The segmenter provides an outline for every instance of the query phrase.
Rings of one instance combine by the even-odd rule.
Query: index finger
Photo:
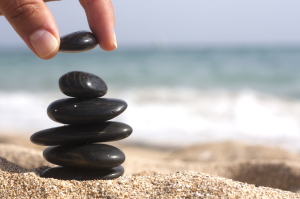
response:
[[[112,4],[110,0],[80,0],[80,2],[82,6],[85,10],[89,24],[90,27],[92,31],[96,36],[99,42],[100,47],[104,50],[109,51],[111,51],[117,48],[117,44],[114,31],[114,26],[115,22],[114,17],[114,12]]]

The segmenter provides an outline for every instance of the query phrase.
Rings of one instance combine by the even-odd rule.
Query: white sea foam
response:
[[[300,149],[298,142],[300,141],[300,101],[273,97],[249,91],[243,91],[235,93],[226,91],[204,91],[192,89],[180,88],[159,88],[134,89],[111,92],[105,97],[121,98],[128,102],[128,110],[113,120],[124,122],[132,126],[134,130],[133,134],[126,141],[131,142],[161,145],[185,145],[202,142],[224,140],[242,140],[254,143],[262,142],[286,147],[296,150]],[[18,132],[32,132],[61,125],[50,120],[46,113],[46,108],[51,102],[64,96],[58,92],[49,94],[41,93],[30,93],[18,92],[10,93],[2,92],[0,95],[0,129],[2,132],[8,130]]]

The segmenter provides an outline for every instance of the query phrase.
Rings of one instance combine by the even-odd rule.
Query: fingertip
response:
[[[112,51],[116,49],[117,48],[108,47],[110,46],[99,45],[102,50],[107,51]]]
[[[0,4],[1,12],[6,18],[15,30],[24,41],[34,54],[43,59],[49,59],[53,58],[56,54],[58,50],[60,41],[58,28],[52,15],[49,9],[42,0],[0,0]]]
[[[117,47],[117,42],[116,37],[114,31],[110,32],[112,31],[103,32],[105,31],[100,32],[100,31],[96,29],[95,31],[92,30],[98,39],[100,48],[106,51],[112,51],[116,49]]]
[[[116,49],[117,49],[117,43],[116,38],[114,33],[114,37],[113,42],[109,41],[106,41],[100,42],[99,47],[100,45],[100,48],[106,51],[112,51]]]
[[[54,58],[58,52],[59,48],[59,47],[58,45],[57,49],[56,49],[47,56],[46,57],[42,57],[38,55],[41,59],[46,60],[48,60]]]
[[[34,31],[29,37],[30,42],[33,47],[40,58],[45,59],[49,59],[55,56],[58,50],[59,46],[59,39],[56,38],[52,33],[47,30],[43,29],[39,29],[39,30]]]
[[[58,44],[49,54],[42,56],[39,54],[37,52],[35,48],[32,48],[35,50],[32,50],[33,53],[40,58],[44,60],[48,60],[54,58],[57,54],[59,50],[60,41],[59,40]]]
[[[100,48],[106,51],[111,51],[116,49],[117,47],[117,43],[116,38],[114,32],[114,13],[112,4],[110,0],[80,0],[80,1],[86,12],[89,24],[92,31],[96,36],[99,42],[99,44]]]
[[[57,41],[59,42],[57,44],[51,53],[50,53],[46,56],[44,57],[40,57],[39,55],[40,58],[44,60],[48,60],[54,58],[57,54],[59,50],[60,43],[60,39],[59,37]]]

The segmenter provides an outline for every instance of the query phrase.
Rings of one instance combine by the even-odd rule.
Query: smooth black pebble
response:
[[[94,48],[98,45],[98,41],[96,37],[93,33],[86,31],[79,31],[61,37],[60,39],[60,43],[59,52],[70,53],[78,53],[88,51]]]
[[[70,125],[58,127],[47,129],[34,133],[30,138],[31,142],[38,145],[52,146],[55,145],[63,145],[82,144],[100,142],[116,141],[124,139],[131,135],[133,129],[128,125],[123,123],[117,122],[103,122],[98,124],[78,125]]]
[[[115,147],[109,145],[101,144],[88,144],[88,145],[52,146],[47,148],[43,151],[43,155],[46,160],[54,164],[62,166],[78,168],[91,169],[97,169],[110,168],[118,166],[122,164],[125,160],[125,154],[119,149]]]
[[[99,77],[93,74],[85,72],[77,71],[73,71],[67,73],[60,77],[59,82],[59,87],[62,93],[63,93],[68,96],[75,97],[89,98],[100,97],[104,96],[107,92],[107,86],[105,82]]]
[[[119,177],[122,176],[124,172],[124,169],[121,165],[119,166],[107,169],[89,169],[87,170],[83,169],[79,169],[67,167],[63,167],[59,166],[58,167],[50,168],[42,172],[41,176],[39,177],[49,178],[53,178],[61,180],[76,180],[80,181],[87,180],[105,180],[114,179]]]
[[[121,114],[127,107],[127,103],[124,101],[119,99],[105,98],[94,98],[90,99],[80,98],[65,98],[63,99],[57,100],[53,102],[49,105],[47,109],[47,113],[50,119],[57,122],[67,124],[91,124],[103,122],[111,119]]]

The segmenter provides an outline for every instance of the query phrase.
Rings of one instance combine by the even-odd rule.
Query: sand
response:
[[[85,181],[81,182],[73,180],[67,181],[40,178],[37,174],[30,170],[24,169],[0,157],[1,170],[0,173],[1,182],[0,189],[0,198],[6,198],[11,197],[24,198],[28,197],[35,198],[298,198],[300,195],[291,192],[265,187],[258,187],[251,185],[216,176],[190,171],[183,171],[172,174],[147,174],[125,175],[117,179],[105,181],[101,180]]]
[[[0,198],[24,198],[28,197],[35,198],[300,198],[300,175],[300,155],[283,149],[264,146],[254,146],[236,142],[209,143],[200,145],[196,145],[181,149],[168,149],[112,143],[126,153],[125,168],[125,175],[117,179],[104,181],[100,180],[86,181],[66,181],[40,178],[39,174],[48,167],[54,166],[43,159],[42,151],[45,147],[33,146],[26,137],[0,136]]]

